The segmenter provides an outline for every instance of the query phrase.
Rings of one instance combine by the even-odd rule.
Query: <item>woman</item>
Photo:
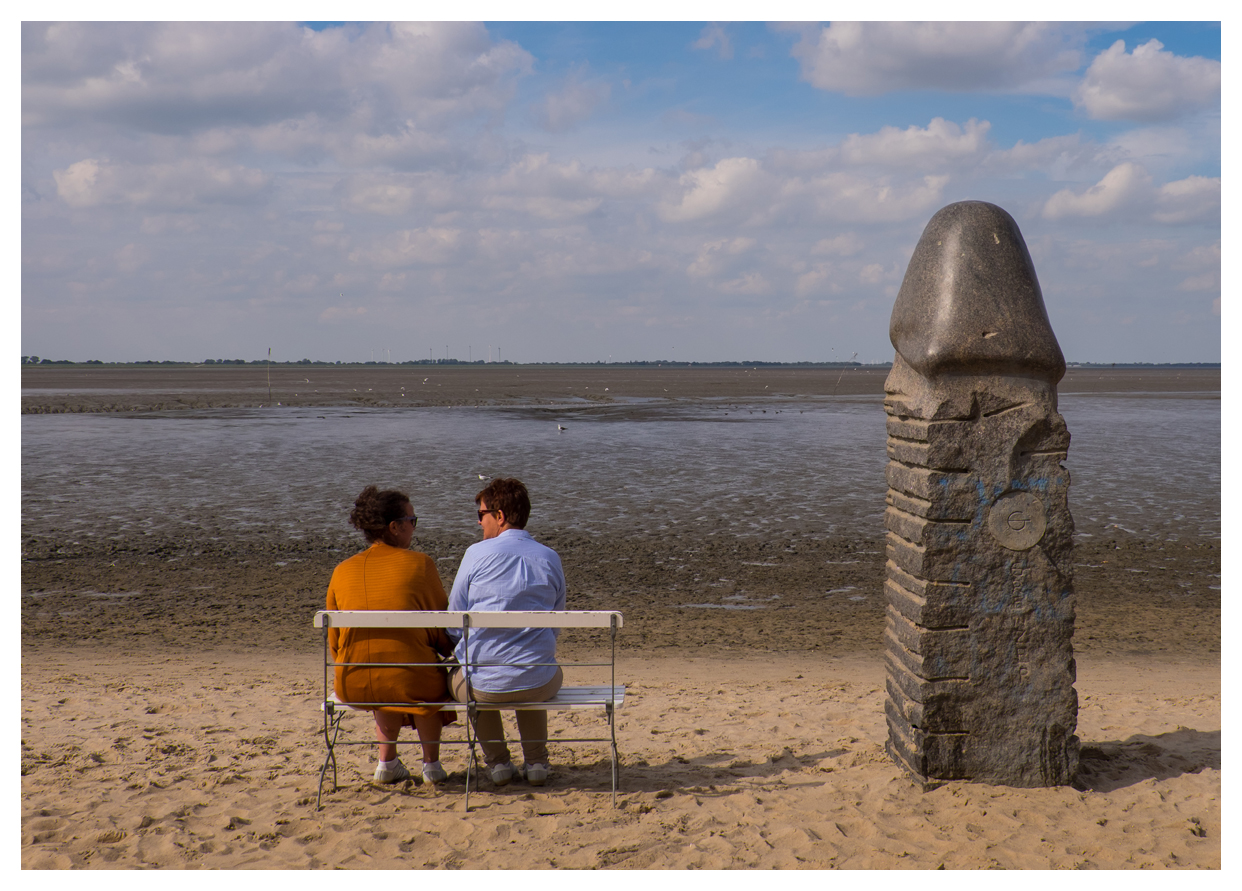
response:
[[[370,542],[370,548],[340,563],[333,572],[326,599],[327,610],[444,610],[448,602],[434,563],[427,555],[409,550],[417,521],[407,494],[368,485],[358,497],[349,520]],[[436,663],[453,648],[443,629],[345,628],[329,628],[329,647],[334,663]],[[444,671],[433,665],[422,667],[336,667],[334,688],[338,699],[348,703],[436,702],[448,700]],[[422,751],[422,777],[433,784],[448,778],[438,759],[442,725],[454,721],[453,712],[442,712],[438,706],[374,708],[379,757],[374,779],[381,783],[400,783],[411,775],[398,756],[395,743],[403,724],[412,722],[419,735]]]
[[[474,497],[484,540],[467,548],[452,586],[451,610],[565,610],[566,585],[559,557],[553,550],[536,542],[524,529],[531,510],[527,488],[517,479],[495,479]],[[456,655],[462,666],[450,674],[450,688],[455,700],[466,701],[468,692],[480,702],[542,702],[554,697],[564,678],[555,658],[557,630],[545,628],[509,629],[480,628],[469,633],[469,665],[464,642],[458,645]],[[543,786],[548,777],[547,711],[517,709],[516,714],[525,762],[524,774],[530,785]],[[514,771],[498,710],[478,711],[474,724],[493,783],[499,787],[511,781]],[[461,632],[450,631],[455,640]]]

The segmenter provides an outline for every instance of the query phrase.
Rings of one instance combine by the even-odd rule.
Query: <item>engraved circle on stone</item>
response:
[[[1025,492],[1011,492],[999,498],[992,506],[988,518],[988,527],[994,538],[1005,548],[1013,550],[1028,550],[1042,539],[1047,526],[1046,512],[1041,501],[1032,494]]]

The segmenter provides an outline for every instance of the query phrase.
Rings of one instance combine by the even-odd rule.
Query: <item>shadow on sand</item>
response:
[[[1179,726],[1175,731],[1153,736],[1137,734],[1124,741],[1084,742],[1081,749],[1079,769],[1074,784],[1078,789],[1101,792],[1110,792],[1150,779],[1164,780],[1209,769],[1219,770],[1221,766],[1221,731],[1200,731]]]

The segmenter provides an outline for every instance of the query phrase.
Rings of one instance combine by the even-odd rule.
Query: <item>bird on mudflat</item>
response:
[[[566,430],[567,429],[565,426],[561,425],[558,422],[557,426],[558,428],[558,432],[562,432]]]

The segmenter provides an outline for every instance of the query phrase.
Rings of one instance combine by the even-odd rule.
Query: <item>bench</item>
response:
[[[441,740],[441,745],[465,745],[469,748],[466,771],[465,809],[468,813],[471,780],[478,785],[477,742],[473,734],[473,719],[479,710],[504,710],[527,709],[561,710],[604,709],[609,736],[549,739],[545,742],[593,742],[610,743],[612,803],[615,808],[618,779],[618,754],[615,725],[616,711],[624,706],[625,686],[616,684],[616,636],[623,623],[622,613],[614,611],[323,611],[315,613],[314,627],[322,629],[324,657],[323,733],[327,751],[320,774],[316,805],[320,810],[323,784],[330,765],[333,772],[334,791],[337,787],[336,747],[343,745],[376,745],[375,741],[338,740],[342,719],[348,713],[388,706],[442,705],[446,703],[393,702],[383,703],[342,703],[334,694],[334,669],[341,666],[376,667],[427,667],[428,663],[334,663],[328,645],[329,628],[439,628],[460,630],[468,662],[471,629],[484,628],[602,628],[610,631],[610,653],[608,662],[557,662],[563,670],[603,666],[610,669],[610,684],[589,686],[563,686],[552,699],[541,702],[488,703],[470,699],[460,704],[466,710],[465,740]],[[416,734],[409,739],[397,741],[397,745],[418,743]]]

